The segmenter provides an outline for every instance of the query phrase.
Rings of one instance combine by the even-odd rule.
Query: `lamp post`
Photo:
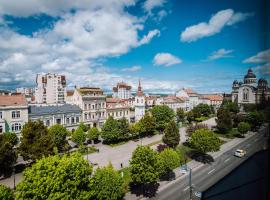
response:
[[[13,166],[12,174],[13,176],[13,188],[15,191],[16,185],[15,172],[15,166]]]
[[[190,200],[192,200],[192,170],[190,167],[189,172],[189,181],[190,195]]]

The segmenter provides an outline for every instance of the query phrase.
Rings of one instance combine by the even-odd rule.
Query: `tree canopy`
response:
[[[155,119],[156,120],[157,128],[162,131],[165,129],[167,123],[174,119],[175,115],[174,111],[166,105],[157,105],[153,107],[151,111],[152,115]]]
[[[135,184],[149,184],[157,182],[159,178],[159,166],[157,152],[156,152],[149,147],[147,146],[138,146],[135,150],[132,155],[132,159],[130,161],[130,169],[132,182]]]
[[[170,121],[166,126],[166,127],[164,131],[164,135],[162,139],[165,144],[172,148],[174,148],[178,145],[180,141],[180,137],[179,130],[177,126],[177,125],[174,120]]]
[[[196,117],[194,118],[198,118],[202,116],[207,117],[211,116],[209,115],[212,114],[212,110],[210,106],[207,104],[203,104],[202,103],[198,104],[195,108],[194,106],[193,111],[195,113],[198,113]]]
[[[89,128],[87,136],[89,140],[92,140],[97,141],[99,138],[100,133],[98,129],[99,128],[94,127],[90,129]]]
[[[54,146],[57,147],[58,151],[63,151],[67,149],[67,145],[68,145],[66,138],[66,137],[68,134],[68,130],[63,126],[59,124],[55,124],[49,128],[49,133],[51,134]]]
[[[160,174],[162,175],[166,174],[170,172],[179,166],[180,166],[180,158],[177,152],[170,148],[165,148],[164,150],[160,152],[158,156],[160,164]]]
[[[3,200],[14,200],[14,196],[13,191],[9,188],[5,186],[0,184],[0,199]]]
[[[248,124],[250,123],[245,122],[241,122],[237,125],[239,126],[237,127],[239,132],[242,134],[246,134],[251,128],[252,127]]]
[[[182,108],[178,108],[176,112],[177,121],[180,122],[184,122],[185,120],[185,113],[183,109]]]
[[[225,133],[229,132],[232,128],[232,117],[230,111],[228,109],[220,108],[217,113],[217,117],[216,121],[217,125],[217,129],[220,131],[218,132]]]
[[[189,142],[191,146],[200,152],[203,153],[218,151],[220,147],[221,143],[220,139],[216,136],[214,134],[212,131],[205,129],[197,129],[191,136]]]
[[[86,135],[82,128],[78,127],[72,134],[71,138],[73,142],[74,142],[79,145],[83,145],[83,144],[86,139]]]
[[[91,190],[92,188],[94,198],[100,200],[114,200],[121,199],[124,193],[123,186],[123,180],[121,176],[117,171],[113,169],[112,165],[107,166],[109,167],[97,168],[97,169],[95,173],[91,179]]]
[[[262,124],[265,120],[265,116],[263,112],[259,111],[256,111],[248,113],[246,117],[245,116],[245,121],[247,122],[251,125],[251,129],[254,130],[261,125],[262,125]]]
[[[39,120],[40,121],[30,121],[25,124],[21,132],[22,138],[21,137],[21,142],[19,148],[20,153],[23,157],[25,160],[30,159],[34,161],[37,159],[41,158],[42,156],[46,156],[52,154],[53,154],[53,149],[54,145],[53,138],[51,134],[50,135],[46,126],[44,126],[43,122]]]
[[[82,129],[84,132],[88,131],[89,128],[86,126],[88,125],[86,125],[82,122],[80,123],[78,128]]]
[[[52,199],[76,199],[80,200],[85,199],[89,199],[93,196],[89,186],[90,182],[90,176],[92,172],[92,167],[88,163],[80,154],[76,153],[69,156],[65,155],[61,157],[59,155],[46,157],[39,160],[33,165],[29,168],[24,171],[24,178],[22,182],[18,184],[17,188],[15,193],[16,199],[30,200],[35,199],[43,200]]]
[[[141,137],[150,135],[154,135],[156,131],[156,121],[154,117],[149,114],[151,113],[147,112],[146,112],[144,116],[140,120],[137,124],[139,134]]]

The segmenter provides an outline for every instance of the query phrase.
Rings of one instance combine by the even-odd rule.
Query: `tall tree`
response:
[[[48,155],[53,154],[53,149],[54,145],[53,143],[53,139],[46,126],[44,126],[43,122],[39,120],[40,121],[30,121],[24,125],[22,130],[21,133],[22,136],[21,141],[19,148],[20,153],[26,161],[28,159],[35,161],[35,160]]]
[[[8,133],[4,133],[4,135],[11,144],[15,146],[16,145],[17,145],[19,141],[17,136],[16,133],[12,132],[6,132]]]
[[[132,159],[130,161],[130,166],[131,178],[133,183],[139,185],[149,184],[156,183],[159,178],[159,165],[157,153],[149,147],[143,146],[138,146],[135,150],[132,155]]]
[[[166,127],[164,131],[164,135],[162,139],[165,144],[172,148],[174,148],[178,145],[180,141],[180,137],[179,130],[176,123],[173,120],[169,122]]]
[[[144,116],[140,120],[138,123],[138,130],[141,137],[143,136],[154,135],[156,131],[156,121],[154,117],[149,114],[151,113],[147,112],[146,112]]]
[[[68,133],[67,129],[63,126],[59,124],[55,124],[49,128],[49,133],[51,134],[53,141],[54,146],[57,147],[58,151],[62,151],[67,150],[67,146],[68,144],[66,138],[66,137],[68,134]]]
[[[193,111],[192,110],[186,113],[187,120],[189,123],[189,124],[196,119],[195,118]]]
[[[220,108],[217,113],[217,117],[216,121],[217,125],[217,129],[222,133],[226,133],[230,131],[232,128],[232,117],[230,111],[228,109]]]
[[[11,139],[5,135],[7,134],[3,134],[1,135],[0,136],[0,177],[2,174],[7,175],[5,174],[10,174],[12,171],[12,166],[16,163],[17,157],[17,155],[15,149],[13,148],[14,146],[15,145],[11,143],[9,139]]]
[[[83,144],[86,139],[86,135],[82,128],[78,127],[72,134],[71,138],[73,142],[74,142],[79,145],[83,145]]]
[[[119,126],[117,120],[115,120],[111,115],[106,121],[102,129],[101,134],[102,138],[103,138],[105,143],[111,143],[119,141]]]
[[[123,186],[123,180],[121,176],[117,171],[113,169],[112,165],[107,166],[109,167],[97,168],[97,169],[91,180],[91,188],[93,192],[93,197],[94,195],[95,199],[102,200],[115,200],[122,199],[124,193]]]
[[[202,104],[202,103],[198,105],[194,108],[193,107],[193,111],[199,113],[200,117],[201,116],[209,117],[211,113],[212,113],[211,108],[208,104]]]
[[[203,153],[218,151],[220,147],[221,143],[220,139],[216,136],[214,134],[212,131],[205,129],[197,129],[191,136],[189,142],[191,146],[200,152]]]
[[[129,134],[129,124],[128,120],[124,117],[118,120],[117,121],[118,125],[119,137],[120,140],[125,140],[129,138],[130,137]]]
[[[157,127],[160,131],[163,131],[165,128],[167,123],[174,119],[175,115],[174,111],[172,109],[165,105],[157,105],[153,107],[151,111],[152,112],[152,116],[154,117],[156,121]]]
[[[82,129],[84,132],[88,131],[89,128],[82,122],[80,123],[78,128]]]
[[[185,113],[183,109],[182,108],[178,108],[176,112],[177,120],[179,122],[184,122],[185,120]]]
[[[75,153],[77,154],[65,155],[61,157],[57,155],[43,158],[37,161],[32,167],[28,168],[24,171],[24,177],[22,182],[18,184],[15,194],[16,199],[32,200],[33,199],[45,200],[50,199],[76,199],[80,200],[85,199],[89,199],[93,196],[91,190],[89,186],[90,182],[90,176],[92,172],[92,168],[87,161],[83,159],[82,155]]]
[[[89,140],[97,141],[99,139],[100,131],[99,132],[98,128],[94,127],[90,129],[89,128],[87,136]]]
[[[165,175],[165,174],[169,173],[179,166],[180,166],[180,158],[177,152],[170,148],[166,148],[166,149],[159,153],[158,158],[159,158],[160,166],[160,173],[161,175]]]
[[[241,122],[239,123],[237,129],[238,127],[238,130],[242,135],[247,133],[251,128],[252,127],[248,124],[250,123],[245,122]]]
[[[255,129],[257,128],[262,125],[262,124],[265,120],[265,116],[263,112],[257,111],[252,112],[248,113],[246,117],[245,116],[245,121],[249,123],[251,125],[251,129],[253,130],[257,130]]]
[[[3,200],[14,200],[14,195],[13,191],[9,188],[5,186],[0,184],[0,199]]]

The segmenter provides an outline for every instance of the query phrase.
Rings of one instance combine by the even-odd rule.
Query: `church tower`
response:
[[[135,105],[135,119],[136,123],[138,121],[144,116],[145,112],[145,99],[143,94],[141,85],[141,81],[139,79],[139,83],[137,91],[135,98],[134,107]]]

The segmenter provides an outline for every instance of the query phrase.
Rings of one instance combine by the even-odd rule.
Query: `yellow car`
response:
[[[240,157],[242,157],[246,155],[246,151],[241,149],[237,149],[234,154],[234,156],[242,158]]]

